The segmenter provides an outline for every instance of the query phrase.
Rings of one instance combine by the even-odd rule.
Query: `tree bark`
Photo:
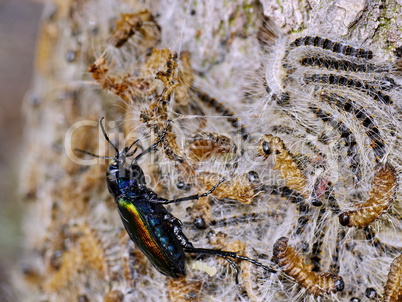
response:
[[[16,273],[20,301],[300,301],[317,299],[299,283],[283,273],[279,265],[271,261],[275,241],[282,236],[288,236],[303,216],[299,207],[271,192],[262,192],[249,199],[233,191],[252,188],[254,194],[260,187],[284,182],[277,169],[262,162],[256,154],[258,140],[275,122],[268,113],[273,90],[266,89],[266,68],[280,58],[282,40],[292,41],[299,36],[320,36],[370,49],[375,53],[375,64],[395,60],[394,53],[401,45],[401,4],[397,1],[183,1],[144,1],[53,1],[47,4],[43,17],[36,58],[36,74],[24,107],[26,119],[23,167],[21,171],[21,192],[25,209],[26,253],[21,260],[22,271]],[[119,137],[119,148],[123,147],[125,136],[140,138],[143,149],[162,133],[167,118],[172,119],[175,133],[168,135],[172,152],[165,146],[139,163],[146,173],[148,185],[161,196],[169,199],[205,192],[224,176],[237,185],[223,184],[212,199],[167,206],[170,212],[184,222],[184,232],[195,247],[206,247],[239,252],[276,269],[278,274],[271,274],[246,262],[236,262],[240,271],[240,284],[236,285],[232,267],[223,260],[208,256],[197,262],[194,255],[187,255],[187,276],[176,280],[164,276],[156,271],[127,235],[113,201],[106,188],[105,173],[108,167],[108,161],[73,152],[78,149],[101,155],[114,156],[98,127],[100,117],[105,117],[107,131],[115,143]],[[307,262],[320,237],[313,230],[323,235],[320,272],[330,272],[336,245],[340,244],[337,274],[341,275],[345,283],[345,291],[325,295],[321,301],[349,300],[353,297],[363,298],[366,288],[374,288],[378,296],[382,295],[391,262],[401,251],[375,247],[376,238],[366,242],[367,233],[339,225],[337,215],[326,204],[321,209],[312,207],[304,235],[294,236],[291,245],[306,242],[309,246],[303,256]],[[221,155],[203,160],[191,160],[190,146],[199,128],[204,132],[229,135],[241,154],[237,167],[230,167],[231,159]],[[180,83],[171,96],[165,91],[169,84],[155,78],[158,72],[166,72],[169,55],[150,61],[154,54],[150,49],[168,49],[168,53],[178,53],[174,80]],[[116,25],[121,13],[135,14],[148,10],[155,20],[147,19],[124,41],[113,33],[127,34],[124,25]],[[207,93],[229,108],[238,122],[228,120],[219,108],[212,109],[198,98],[192,87]],[[375,165],[367,159],[363,164],[365,186],[360,184],[362,201],[369,196]],[[385,238],[401,236],[401,229],[382,219],[373,228]],[[288,135],[284,140],[294,159],[305,150],[297,148],[306,138]],[[242,178],[255,168],[260,176],[259,187]],[[400,197],[398,192],[386,216],[398,216]],[[108,69],[106,77],[88,68],[95,62]],[[399,142],[394,149],[395,173],[399,174]],[[203,230],[197,229],[192,222],[201,216],[208,226]],[[340,182],[332,186],[341,193],[350,189]],[[177,189],[181,181],[190,184],[191,192]],[[167,108],[154,103],[159,97],[167,97]],[[307,187],[314,187],[314,176],[307,175]],[[394,99],[395,114],[399,114],[400,99]],[[362,134],[357,137],[358,144],[368,145]],[[124,45],[113,47],[112,35]],[[283,126],[291,125],[277,111],[275,117],[284,119]],[[323,217],[328,220],[328,226],[318,226]],[[221,218],[228,218],[226,225],[215,223]],[[207,268],[197,268],[196,263],[203,263]],[[386,123],[386,113],[378,121]],[[396,132],[401,125],[396,117]],[[248,213],[257,213],[253,221]],[[343,230],[347,235],[339,239]],[[381,261],[373,261],[380,254]]]

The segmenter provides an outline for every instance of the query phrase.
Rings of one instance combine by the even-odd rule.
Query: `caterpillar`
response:
[[[402,300],[402,255],[397,256],[392,262],[388,276],[386,284],[384,289],[383,302],[396,302]]]
[[[381,240],[377,238],[375,230],[373,229],[371,225],[369,225],[363,229],[363,231],[365,235],[367,241],[379,251],[383,253],[395,253],[395,251],[401,251],[401,248],[382,242]]]
[[[270,135],[264,135],[259,139],[257,151],[259,155],[266,158],[272,154],[276,155],[275,156],[275,163],[273,168],[279,170],[281,174],[282,178],[284,178],[286,182],[287,187],[298,192],[306,199],[310,196],[307,192],[307,181],[305,176],[302,171],[297,165],[290,152],[286,148],[283,141],[278,137],[268,134]]]
[[[107,90],[113,93],[127,102],[132,98],[132,90],[141,90],[141,87],[144,87],[144,83],[138,83],[129,75],[119,78],[112,77],[109,73],[105,56],[101,55],[88,69],[92,76],[101,86],[105,90]],[[133,89],[128,89],[129,86]]]
[[[357,176],[357,178],[360,178],[360,167],[361,165],[358,153],[358,147],[356,139],[351,130],[340,120],[335,118],[332,114],[328,112],[324,112],[323,110],[319,108],[314,106],[310,106],[309,109],[319,118],[324,122],[328,122],[334,129],[338,131],[340,135],[344,140],[345,145],[347,148],[347,154],[351,159],[351,167],[353,171]]]
[[[312,271],[316,272],[320,271],[321,267],[322,248],[324,243],[324,237],[328,227],[327,226],[324,221],[324,215],[326,211],[326,207],[322,207],[320,210],[319,215],[317,219],[317,225],[324,225],[320,228],[319,228],[316,236],[317,238],[315,242],[313,244],[310,258],[313,265],[312,270]]]
[[[145,10],[138,13],[132,14],[121,14],[121,19],[117,21],[116,28],[112,36],[109,38],[108,43],[113,46],[119,48],[123,46],[127,41],[131,37],[137,32],[139,32],[143,35],[142,41],[148,41],[155,39],[160,39],[161,28],[156,21],[153,16],[149,11]],[[154,33],[151,34],[150,30],[146,28],[145,24],[152,24],[154,28]]]
[[[353,100],[346,98],[334,93],[330,93],[327,91],[323,91],[320,95],[320,100],[337,106],[341,110],[354,115],[360,122],[363,127],[367,130],[365,132],[371,141],[370,147],[372,147],[375,157],[377,163],[385,156],[386,152],[384,141],[381,137],[380,132],[372,116],[370,116],[362,106],[356,104]]]
[[[232,216],[224,218],[216,219],[212,219],[208,222],[201,216],[196,217],[192,222],[182,222],[186,226],[194,227],[197,229],[205,229],[208,227],[225,227],[233,225],[243,224],[247,224],[264,221],[267,217],[275,220],[284,219],[285,215],[284,213],[279,211],[274,210],[270,211],[261,213],[253,212],[247,212]]]
[[[278,195],[289,200],[292,203],[306,206],[308,205],[304,205],[304,197],[299,193],[294,190],[290,189],[289,187],[283,186],[274,186],[261,184],[260,189],[261,187],[261,191],[265,192],[271,195]]]
[[[245,126],[240,123],[240,119],[235,117],[235,113],[224,104],[220,102],[214,98],[194,87],[190,87],[191,91],[193,91],[199,99],[199,100],[208,105],[214,108],[217,112],[223,116],[227,117],[227,119],[234,129],[236,129],[241,135],[243,139],[243,140],[247,141],[250,135],[245,127]]]
[[[391,165],[387,164],[378,169],[372,184],[372,188],[369,194],[369,198],[355,210],[342,212],[339,216],[339,221],[341,225],[350,227],[363,228],[369,225],[378,218],[381,214],[387,210],[392,203],[394,195],[396,191],[396,173],[394,169]]]
[[[229,199],[236,200],[244,204],[250,204],[258,193],[259,192],[255,192],[257,187],[259,183],[258,177],[254,171],[252,171],[240,175],[236,175],[229,180],[224,182],[211,194],[219,199],[225,198]],[[222,179],[222,175],[218,173],[204,171],[197,174],[197,184],[203,188],[206,188],[213,184]]]
[[[330,266],[330,272],[336,274],[338,274],[340,269],[340,250],[342,246],[345,236],[346,232],[345,232],[342,230],[340,230],[337,235],[336,243],[335,248],[332,254],[332,262]]]
[[[325,57],[315,56],[303,56],[299,61],[300,65],[307,67],[314,67],[331,70],[337,71],[350,72],[375,73],[379,73],[388,72],[389,68],[380,65],[380,66],[370,63],[360,63],[354,62],[347,60],[340,60],[332,58],[330,59]]]
[[[309,221],[310,220],[308,216],[301,216],[298,218],[297,227],[294,228],[294,233],[295,235],[299,235],[303,233],[304,232],[307,225],[308,225]]]
[[[316,144],[311,141],[307,139],[307,134],[305,133],[297,133],[291,128],[287,126],[280,125],[276,125],[272,127],[272,131],[277,134],[282,133],[286,135],[291,135],[301,141],[303,141],[306,146],[315,154],[319,156],[324,159],[328,158],[327,157],[325,153],[321,152],[321,151],[317,146]]]
[[[279,265],[285,273],[296,280],[299,284],[305,288],[310,295],[318,296],[343,291],[344,287],[344,282],[341,276],[328,273],[317,273],[312,271],[313,265],[306,264],[304,258],[297,253],[294,247],[288,246],[288,237],[280,237],[275,243],[273,247],[273,261]]]
[[[382,93],[379,89],[383,89],[389,86],[385,83],[379,86],[375,86],[378,84],[339,75],[333,74],[308,74],[304,76],[303,81],[307,84],[318,83],[316,84],[333,85],[340,86],[358,90],[366,94],[371,97],[376,101],[380,101],[382,103],[386,105],[392,105],[393,101],[390,96]]]
[[[353,56],[357,58],[369,59],[369,60],[373,58],[373,52],[369,50],[366,50],[362,48],[356,48],[349,45],[342,44],[341,42],[334,42],[329,39],[318,36],[306,36],[295,39],[288,47],[293,48],[304,46],[311,46],[319,48],[348,56]]]
[[[202,161],[212,157],[219,154],[231,154],[236,153],[237,149],[236,145],[231,138],[225,135],[214,133],[201,132],[195,135],[188,140],[189,155],[193,160],[198,161]]]

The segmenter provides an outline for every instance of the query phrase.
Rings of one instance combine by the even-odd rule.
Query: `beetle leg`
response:
[[[225,256],[222,256],[222,258],[223,258],[231,265],[235,272],[235,278],[236,284],[239,284],[239,271],[238,267],[234,262],[234,261],[229,258]]]
[[[264,265],[261,263],[253,259],[241,255],[237,255],[237,253],[233,252],[217,250],[217,249],[195,248],[185,248],[185,252],[189,253],[204,254],[208,254],[215,255],[219,257],[221,257],[228,261],[231,266],[235,269],[236,275],[236,283],[238,283],[238,269],[235,263],[230,259],[228,258],[238,259],[247,261],[257,266],[261,267],[265,270],[271,273],[276,273],[276,270]]]
[[[133,159],[133,162],[135,162],[143,156],[148,153],[156,150],[158,145],[164,140],[166,133],[167,135],[167,130],[169,126],[169,124],[173,121],[169,120],[166,122],[166,126],[164,130],[161,135],[155,143],[143,151]],[[131,156],[134,153],[130,153]]]
[[[194,248],[192,244],[184,234],[182,231],[182,228],[183,222],[169,213],[165,215],[165,219],[173,228],[173,232],[175,236],[178,240],[183,248]]]
[[[184,234],[182,231],[181,227],[174,225],[173,230],[173,231],[176,237],[179,241],[182,247],[183,246],[186,250],[187,248],[191,249],[194,248],[193,245]]]

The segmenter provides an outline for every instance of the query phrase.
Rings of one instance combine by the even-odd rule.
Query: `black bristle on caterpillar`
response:
[[[361,106],[357,104],[352,100],[348,98],[343,97],[337,94],[328,92],[329,91],[323,91],[320,96],[320,100],[325,102],[331,105],[333,104],[339,109],[348,113],[353,114],[356,118],[366,130],[364,131],[371,141],[370,146],[373,150],[376,162],[380,162],[386,153],[386,148],[377,125],[376,124],[373,117],[369,115],[365,109]]]
[[[385,66],[380,66],[370,63],[359,63],[347,60],[322,57],[318,56],[304,56],[299,61],[300,65],[307,67],[314,67],[331,70],[347,72],[366,73],[381,73],[388,72],[389,68]]]
[[[366,50],[362,48],[356,48],[349,45],[343,44],[340,42],[333,41],[327,38],[323,38],[319,36],[306,36],[295,39],[289,46],[290,48],[306,46],[311,46],[321,48],[324,50],[330,51],[334,53],[342,54],[346,56],[352,56],[361,59],[367,59],[369,60],[373,58],[373,52],[369,50]]]
[[[375,100],[380,102],[386,105],[392,105],[393,101],[390,96],[382,93],[376,85],[376,83],[372,83],[365,81],[352,78],[335,74],[308,74],[304,76],[303,81],[307,84],[311,84],[332,85],[342,87],[346,87],[349,89],[355,89],[360,91],[366,94]]]
[[[347,156],[351,158],[351,162],[350,166],[355,174],[356,174],[359,179],[360,175],[360,169],[361,163],[358,155],[356,139],[351,130],[341,121],[337,119],[329,112],[325,112],[321,109],[315,106],[311,105],[309,108],[314,114],[324,122],[328,123],[339,133],[340,137],[344,139],[345,146],[347,147]]]

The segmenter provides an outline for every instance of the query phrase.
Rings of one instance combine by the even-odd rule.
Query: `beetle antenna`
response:
[[[115,149],[117,155],[119,152],[119,151],[117,147],[111,142],[108,136],[109,135],[107,135],[102,122],[104,119],[104,117],[102,117],[99,122],[104,136],[107,142]]]
[[[126,148],[126,152],[127,152],[140,140],[138,139],[134,141],[130,146]],[[126,156],[129,157],[133,155],[138,149],[139,148],[135,148],[132,152],[126,153]]]
[[[91,153],[90,152],[78,149],[74,149],[74,151],[75,151],[89,155],[97,158],[106,159],[113,159],[114,157],[105,156],[101,156]]]

